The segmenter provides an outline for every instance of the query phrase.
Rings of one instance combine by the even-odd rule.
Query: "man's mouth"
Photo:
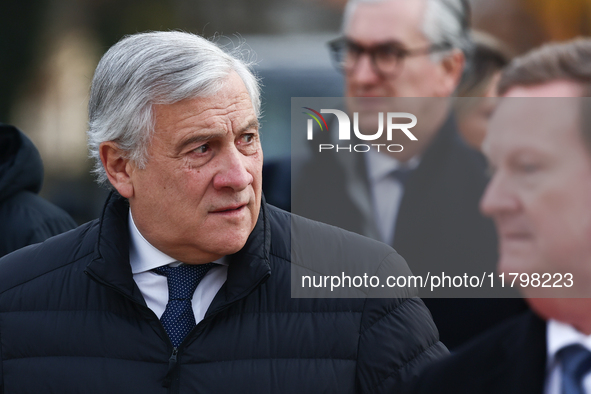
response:
[[[244,203],[240,204],[235,204],[218,208],[210,212],[218,214],[239,212],[240,211],[244,208],[245,208],[247,204]]]

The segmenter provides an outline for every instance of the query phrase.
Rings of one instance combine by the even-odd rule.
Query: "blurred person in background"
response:
[[[421,113],[415,113],[422,128],[417,140],[405,145],[402,152],[393,154],[372,152],[347,155],[330,152],[312,152],[312,158],[303,165],[300,175],[294,184],[292,206],[293,212],[365,235],[393,246],[407,261],[413,273],[426,277],[428,271],[446,271],[452,264],[458,271],[492,271],[497,258],[497,240],[492,222],[482,216],[478,209],[478,202],[486,186],[485,161],[480,153],[468,147],[459,136],[448,98],[454,94],[464,69],[465,53],[470,48],[468,3],[461,0],[352,0],[346,5],[341,38],[331,42],[330,47],[336,67],[345,75],[345,97],[350,98],[404,97],[420,99],[398,100],[398,104],[419,104]],[[523,300],[425,298],[444,343],[452,349],[496,323],[525,309]],[[349,110],[362,112],[355,99],[348,99]],[[376,125],[362,119],[359,125],[370,130],[376,130]]]
[[[486,126],[497,100],[491,99],[497,96],[497,86],[502,69],[507,65],[511,57],[508,49],[499,40],[488,34],[483,32],[472,31],[471,35],[473,43],[467,68],[458,87],[456,96],[458,97],[454,104],[454,108],[460,134],[469,145],[479,151],[486,132]]]
[[[38,151],[31,141],[19,130],[12,126],[0,123],[0,257],[25,246],[43,241],[50,237],[78,227],[75,222],[66,212],[37,195],[41,189],[43,178],[43,165]]]
[[[591,120],[589,116],[591,77],[591,39],[578,39],[570,42],[548,44],[513,60],[501,77],[499,91],[503,98],[493,116],[483,146],[494,173],[481,202],[482,212],[494,219],[500,237],[498,271],[504,274],[517,273],[524,279],[533,279],[537,273],[543,281],[549,275],[553,280],[519,287],[533,310],[499,325],[466,345],[455,354],[427,368],[422,375],[415,393],[481,393],[576,394],[591,393],[591,209]]]

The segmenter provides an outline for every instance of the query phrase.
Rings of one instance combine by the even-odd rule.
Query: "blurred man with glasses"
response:
[[[470,44],[469,33],[469,8],[466,0],[352,0],[347,4],[343,22],[342,37],[330,42],[329,46],[335,67],[344,74],[346,105],[349,113],[357,112],[359,129],[374,133],[378,127],[376,113],[410,108],[419,121],[413,130],[418,140],[411,143],[403,133],[394,133],[391,140],[380,139],[374,143],[401,144],[405,149],[395,153],[384,151],[349,155],[336,152],[311,152],[312,157],[303,167],[294,184],[292,207],[294,212],[380,240],[393,246],[406,259],[414,273],[425,276],[436,269],[440,273],[451,265],[458,271],[494,271],[497,243],[493,225],[478,212],[478,201],[486,185],[484,158],[464,144],[458,134],[454,119],[449,114],[449,101],[444,98],[452,96],[461,78]],[[452,349],[499,321],[524,309],[522,300],[424,298],[440,331],[440,339]],[[318,136],[330,142],[326,133]]]
[[[464,65],[464,52],[469,43],[466,28],[467,10],[461,1],[421,0],[417,1],[401,0],[367,1],[349,1],[345,12],[343,30],[343,37],[333,41],[329,45],[337,68],[345,73],[346,95],[352,97],[446,97],[452,94],[459,81]]]

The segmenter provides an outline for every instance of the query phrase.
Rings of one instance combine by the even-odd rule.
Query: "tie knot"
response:
[[[180,300],[191,299],[199,283],[206,274],[215,264],[212,263],[194,265],[188,264],[183,264],[176,267],[166,266],[162,266],[154,269],[155,272],[161,275],[166,276],[169,290],[169,300]]]
[[[563,387],[563,393],[583,393],[582,386],[582,378],[591,368],[591,352],[581,345],[576,344],[574,345],[570,345],[560,350],[558,354],[561,364]]]
[[[390,173],[391,177],[397,180],[404,186],[408,179],[412,171],[412,170],[405,166],[404,166],[394,170]]]

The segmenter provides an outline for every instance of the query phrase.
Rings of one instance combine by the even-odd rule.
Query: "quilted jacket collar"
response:
[[[140,291],[134,281],[129,260],[129,233],[127,216],[129,208],[128,201],[113,191],[107,199],[100,221],[99,231],[93,259],[88,265],[86,271],[97,280],[108,286],[112,287],[124,295],[145,306],[145,302]],[[208,313],[247,295],[255,288],[269,277],[270,273],[269,253],[271,240],[269,220],[265,203],[263,199],[257,222],[244,247],[235,254],[228,256],[229,262],[228,277],[225,285],[221,288],[209,309]]]

